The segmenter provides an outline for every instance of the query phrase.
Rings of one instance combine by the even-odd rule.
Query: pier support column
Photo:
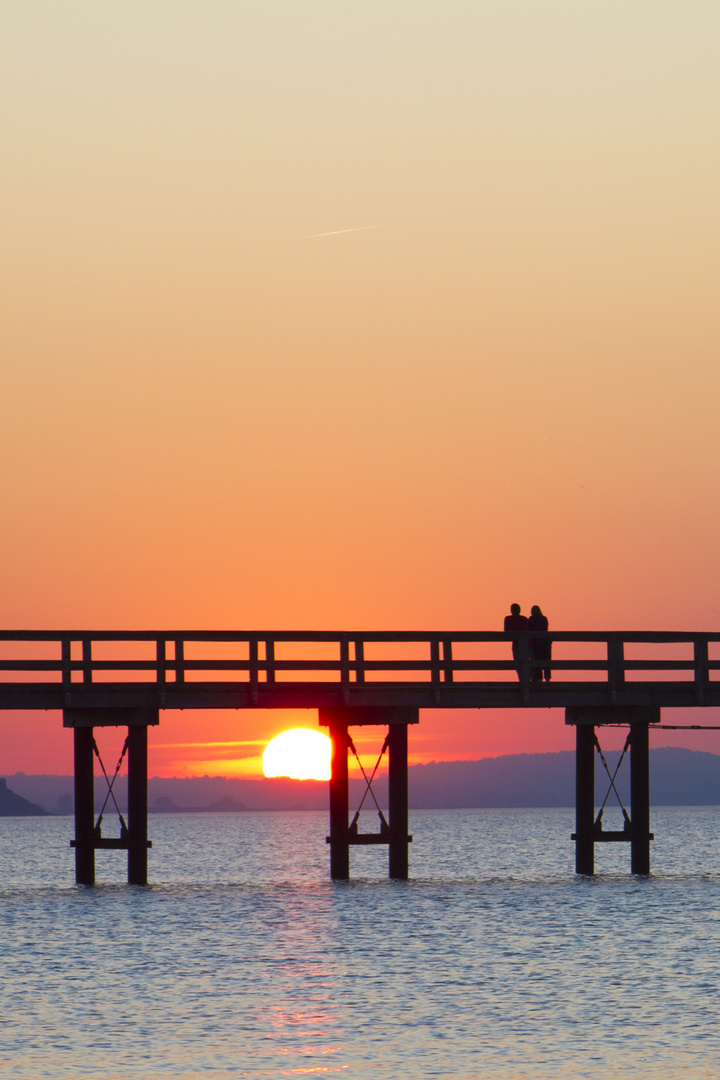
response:
[[[389,852],[389,878],[407,880],[409,871],[408,844],[409,815],[408,806],[408,730],[406,724],[390,724],[388,730],[389,776],[389,823],[390,829]]]
[[[148,857],[148,735],[146,726],[130,726],[128,733],[128,883],[134,885],[147,885]]]
[[[594,874],[595,768],[595,727],[590,724],[576,724],[576,873],[586,875]]]
[[[350,875],[349,820],[348,730],[347,725],[333,720],[329,725],[329,733],[331,741],[330,815],[330,871],[332,879],[347,880]]]
[[[576,727],[576,831],[573,835],[576,845],[576,873],[594,874],[594,844],[600,842],[631,842],[631,873],[638,875],[648,875],[650,871],[650,841],[654,838],[650,830],[649,754],[649,725],[660,723],[661,711],[657,706],[612,706],[608,708],[594,707],[567,707],[565,723]],[[596,824],[594,802],[596,729],[607,725],[629,725],[630,731],[627,746],[630,751],[630,773],[631,805],[629,818],[615,787],[615,773],[611,773],[601,753],[611,788],[615,789],[626,822],[622,831],[604,830],[600,816]]]
[[[327,728],[331,742],[330,815],[330,835],[326,838],[330,846],[331,877],[340,881],[350,877],[350,847],[354,845],[389,845],[389,878],[408,879],[408,845],[412,839],[408,834],[408,725],[419,723],[419,709],[410,707],[345,706],[319,709],[319,725]],[[366,773],[349,732],[350,726],[387,726],[388,732],[374,768]],[[349,824],[349,751],[356,755],[366,786],[353,820]],[[388,768],[389,821],[385,817],[371,786],[387,749],[389,757]],[[361,832],[358,826],[363,805],[368,797],[376,804],[381,824],[379,832]]]
[[[76,884],[90,886],[95,885],[94,802],[94,792],[93,727],[75,727],[74,732],[74,804],[75,826],[75,872]]]
[[[650,871],[650,796],[649,773],[649,723],[630,723],[631,772],[631,873],[638,875],[648,875]]]
[[[147,727],[159,724],[159,710],[145,707],[118,707],[74,706],[63,709],[63,726],[74,730],[75,838],[70,844],[76,849],[76,880],[79,884],[95,885],[95,850],[128,850],[128,884],[147,885],[147,851],[152,845],[148,840],[148,752]],[[93,766],[94,742],[94,727],[126,727],[128,731],[127,743],[128,763],[128,827],[119,811],[121,833],[119,837],[102,836],[100,823],[95,824]],[[109,797],[123,761],[124,750],[113,777],[106,776],[110,790]]]

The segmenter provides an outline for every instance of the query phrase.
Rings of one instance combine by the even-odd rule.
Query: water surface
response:
[[[411,881],[388,882],[386,849],[366,848],[352,851],[352,882],[329,882],[326,815],[317,813],[160,815],[151,817],[150,888],[126,887],[124,852],[98,852],[98,888],[74,887],[71,818],[1,820],[3,980],[0,992],[0,1076],[29,1080],[276,1077],[288,1076],[423,1077],[540,1080],[562,1077],[662,1080],[681,1076],[715,1080],[720,1071],[720,913],[720,809],[661,808],[653,812],[653,874],[648,880],[629,876],[629,845],[605,845],[597,851],[599,875],[590,880],[573,874],[572,810],[479,810],[412,813]]]

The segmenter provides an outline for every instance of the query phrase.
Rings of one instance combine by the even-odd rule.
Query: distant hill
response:
[[[573,750],[553,753],[509,755],[472,761],[434,762],[409,768],[409,796],[411,808],[537,807],[574,806],[575,758]],[[250,780],[216,777],[149,779],[150,811],[159,812],[326,809],[328,805],[327,782],[274,779]],[[720,805],[720,755],[677,748],[659,748],[651,751],[651,799],[653,805]],[[51,813],[72,813],[73,779],[67,776],[36,776],[19,773],[9,778],[14,790]],[[624,802],[629,800],[629,762],[626,758],[616,782]],[[598,759],[596,789],[600,803],[609,785]],[[351,781],[351,805],[356,806],[365,787],[362,781]],[[375,788],[379,801],[385,806],[385,781],[380,777]],[[117,796],[122,808],[126,804],[124,781],[117,782]],[[96,799],[99,806],[104,798],[103,780],[96,780]],[[615,768],[618,752],[605,754],[611,768]]]
[[[0,817],[21,816],[48,816],[48,812],[9,789],[5,779],[0,778]]]
[[[526,807],[575,806],[575,751],[555,753],[511,755],[464,762],[441,762],[415,766],[410,771],[410,804],[417,808]],[[677,748],[658,748],[650,752],[651,801],[653,805],[720,805],[720,755]],[[623,801],[629,802],[629,755],[622,766],[615,783]],[[610,782],[598,758],[596,765],[596,795],[601,803]],[[606,752],[605,756],[612,771],[619,758],[618,752]]]

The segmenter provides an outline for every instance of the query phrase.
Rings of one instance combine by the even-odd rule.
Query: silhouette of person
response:
[[[504,623],[504,631],[509,632],[521,630],[526,630],[528,627],[528,619],[521,614],[521,606],[514,602],[511,606],[509,615],[505,616]],[[512,639],[512,650],[515,667],[519,678],[521,674],[520,665],[520,639]]]
[[[532,671],[531,675],[532,681],[543,681],[543,676],[547,682],[551,680],[551,670],[550,666],[552,643],[545,635],[548,630],[548,620],[537,604],[531,608],[531,614],[527,622],[527,629],[543,632],[543,636],[530,638],[530,653],[532,665]]]

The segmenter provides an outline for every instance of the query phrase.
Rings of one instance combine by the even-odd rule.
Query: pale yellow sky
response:
[[[8,0],[0,11],[0,189],[3,205],[0,305],[4,537],[0,567],[6,626],[495,628],[512,600],[542,604],[556,629],[718,629],[720,620],[718,473],[720,108],[717,66],[720,8],[711,2],[470,0],[119,2]]]

